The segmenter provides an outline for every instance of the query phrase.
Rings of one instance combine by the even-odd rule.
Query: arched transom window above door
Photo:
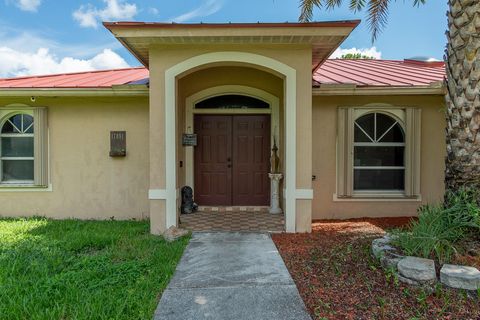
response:
[[[226,95],[221,95],[205,99],[195,104],[195,109],[269,109],[270,105],[266,102],[256,98],[244,95],[232,94],[228,94]]]

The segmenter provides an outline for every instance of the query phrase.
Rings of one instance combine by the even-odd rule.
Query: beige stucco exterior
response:
[[[310,46],[270,46],[264,45],[258,46],[217,45],[213,46],[190,46],[188,51],[182,46],[153,46],[149,54],[150,60],[150,148],[152,152],[150,156],[150,190],[166,189],[166,161],[161,152],[166,149],[162,125],[165,121],[165,79],[162,75],[170,68],[190,58],[216,52],[249,53],[270,58],[288,66],[296,71],[295,99],[296,111],[296,188],[311,190],[311,169],[312,165],[311,150],[311,98],[311,56],[312,52]],[[279,80],[284,81],[276,70],[266,70],[264,66],[226,61],[220,61],[209,65],[199,66],[177,77],[176,85],[177,99],[176,116],[177,128],[181,124],[178,120],[183,118],[184,103],[186,96],[210,85],[227,84],[241,84],[253,86],[270,92],[279,95],[279,99],[285,99],[282,82],[281,93]],[[312,200],[297,200],[297,206],[308,218],[296,220],[295,231],[304,232],[310,230],[310,224],[301,223],[305,220],[310,220],[311,214],[310,210],[304,210],[311,205],[301,204]],[[218,75],[214,78],[202,69],[215,68],[208,72],[216,73],[223,71],[216,69],[219,65],[224,67],[233,66],[233,70],[223,77]],[[177,165],[177,189],[181,187],[178,183],[182,181],[182,172]],[[152,226],[154,233],[162,232],[166,226],[166,221],[161,227]],[[182,156],[181,145],[177,143],[176,153],[178,157]],[[239,68],[243,68],[238,78],[230,76]],[[265,77],[272,79],[272,84],[261,84]],[[164,216],[163,212],[154,213],[151,207],[150,215]],[[154,202],[165,201],[159,198],[151,201],[155,207],[160,207]],[[202,79],[196,79],[195,73],[199,74]],[[189,75],[184,81],[180,79]],[[177,137],[181,134],[177,131]]]
[[[313,184],[314,193],[313,208],[313,219],[338,219],[368,217],[401,216],[408,216],[415,215],[418,207],[422,204],[441,202],[444,192],[444,159],[446,150],[444,132],[445,124],[443,96],[400,96],[388,95],[386,96],[314,96],[313,101],[313,132],[314,136],[313,155],[313,174],[317,177]],[[408,200],[382,199],[335,199],[336,187],[336,162],[337,108],[343,106],[358,107],[370,104],[386,104],[394,106],[413,107],[421,108],[422,112],[421,131],[421,182],[421,199]]]
[[[54,98],[37,96],[35,103],[30,102],[30,97],[18,98],[0,98],[0,107],[15,103],[26,104],[32,106],[46,106],[48,110],[49,154],[49,167],[51,188],[47,189],[6,191],[0,187],[0,216],[16,217],[37,215],[60,219],[67,218],[90,219],[145,219],[149,218],[148,189],[148,159],[149,152],[146,140],[148,136],[148,97],[120,98],[111,97],[79,98],[58,97]],[[127,156],[123,158],[109,158],[110,139],[109,135],[112,130],[125,130],[127,134]]]
[[[40,215],[55,218],[103,219],[150,219],[152,234],[159,234],[172,225],[178,225],[179,189],[190,181],[185,164],[188,159],[186,148],[182,146],[181,137],[185,131],[191,98],[207,90],[223,86],[238,87],[237,93],[255,90],[276,101],[278,110],[278,134],[282,172],[285,177],[282,182],[282,206],[286,216],[286,232],[310,232],[312,220],[414,215],[421,204],[440,201],[443,195],[444,159],[445,154],[443,100],[440,88],[413,88],[381,89],[374,96],[361,89],[350,92],[341,88],[312,89],[312,66],[327,56],[349,33],[353,27],[314,26],[312,30],[282,26],[269,28],[246,27],[239,29],[215,26],[215,31],[174,26],[169,30],[128,26],[111,31],[150,69],[149,87],[134,85],[99,92],[84,90],[81,97],[73,90],[55,95],[56,90],[32,91],[37,98],[35,102],[30,102],[30,94],[16,98],[14,90],[0,92],[0,107],[17,103],[48,108],[49,189],[36,190],[8,190],[0,188],[0,216],[25,216]],[[358,107],[370,104],[421,108],[420,199],[340,199],[336,198],[338,111],[339,107]],[[111,158],[109,154],[109,132],[124,129],[127,133],[127,157]]]
[[[297,225],[307,226],[312,219],[337,219],[371,217],[415,215],[420,204],[440,202],[443,196],[444,154],[445,150],[444,131],[443,97],[439,95],[431,96],[383,96],[313,96],[312,117],[298,122],[298,128],[312,127],[313,138],[311,163],[313,169],[300,172],[304,176],[316,175],[316,180],[312,184],[314,195],[313,201],[297,200]],[[2,97],[0,101],[1,106],[17,103],[35,106],[46,106],[48,110],[49,136],[49,162],[51,190],[35,191],[7,191],[0,189],[0,216],[30,216],[37,215],[55,218],[105,219],[145,219],[150,217],[153,226],[164,222],[165,202],[148,200],[149,178],[149,133],[148,97],[98,97],[92,98],[38,97],[34,104],[28,98]],[[396,106],[414,106],[422,109],[421,180],[421,200],[345,200],[335,199],[336,179],[336,156],[337,108],[343,106],[359,106],[380,103]],[[216,67],[193,73],[179,81],[179,118],[178,135],[182,133],[184,104],[186,97],[211,86],[236,83],[260,88],[275,95],[282,95],[281,79],[266,72],[244,67]],[[110,130],[127,130],[127,157],[118,159],[108,157]],[[186,171],[179,169],[178,185],[183,185]],[[178,145],[178,160],[184,159],[184,149]],[[233,80],[228,75],[233,72],[239,76]],[[301,214],[311,208],[312,216]],[[150,216],[151,210],[160,214]],[[283,120],[283,99],[281,106]]]

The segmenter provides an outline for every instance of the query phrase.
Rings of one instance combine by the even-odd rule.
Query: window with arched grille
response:
[[[405,134],[400,121],[391,116],[380,112],[372,112],[361,116],[354,121],[355,128],[354,129],[354,191],[377,191],[382,190],[403,191],[405,188]]]
[[[369,198],[402,197],[420,199],[420,179],[421,109],[413,107],[367,107],[338,107],[337,161],[337,179],[336,198]]]
[[[33,183],[34,179],[34,120],[32,115],[22,113],[10,116],[3,124],[0,133],[0,142],[1,146],[0,150],[1,168],[1,182]]]
[[[44,107],[32,107],[20,105],[8,105],[10,106],[0,107],[0,188],[31,187],[48,187],[48,144],[47,109]]]

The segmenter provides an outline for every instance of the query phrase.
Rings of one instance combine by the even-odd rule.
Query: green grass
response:
[[[169,244],[160,237],[149,235],[149,222],[87,221],[66,220],[56,221],[38,218],[17,220],[9,219],[0,219],[0,319],[151,319],[161,294],[171,277],[189,239],[185,238]]]

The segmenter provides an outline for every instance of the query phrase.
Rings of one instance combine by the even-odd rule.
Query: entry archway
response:
[[[165,156],[166,190],[150,190],[150,194],[157,192],[166,199],[166,228],[177,225],[177,209],[176,146],[176,117],[175,112],[177,103],[176,82],[177,77],[193,69],[216,63],[242,63],[262,69],[266,69],[281,74],[284,78],[285,124],[285,163],[285,198],[286,232],[295,232],[296,224],[296,128],[296,70],[289,66],[274,59],[253,53],[231,51],[213,52],[192,57],[173,66],[165,71]]]

